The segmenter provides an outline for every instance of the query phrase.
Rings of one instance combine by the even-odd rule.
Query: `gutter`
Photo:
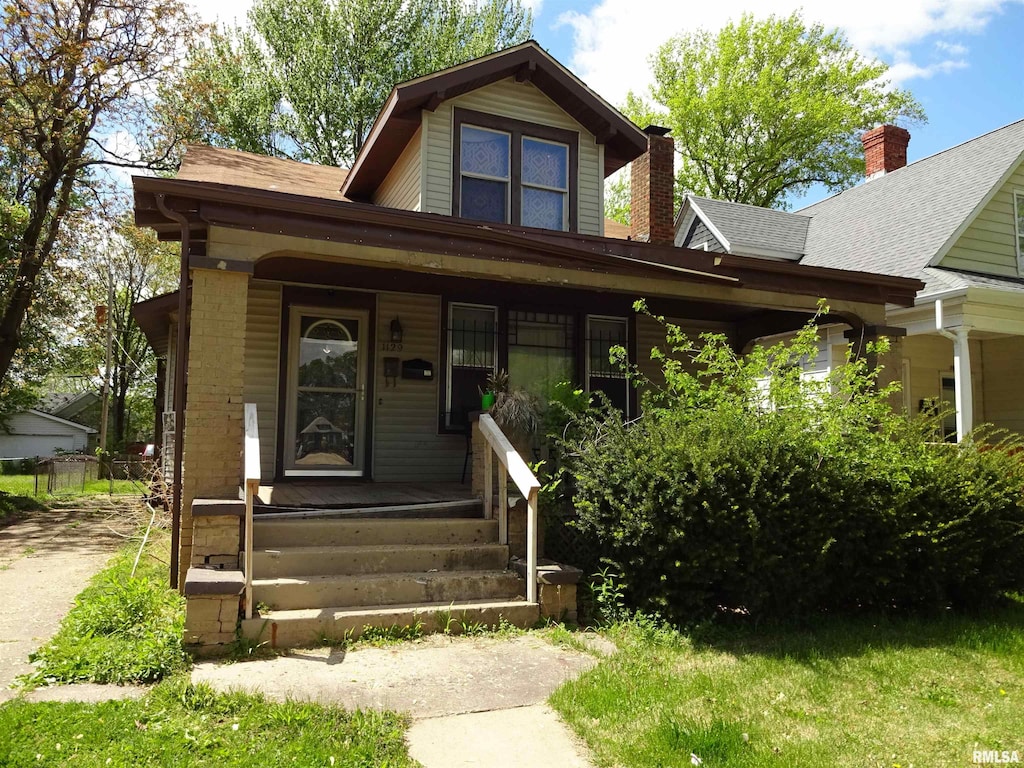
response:
[[[158,210],[167,218],[177,222],[181,228],[181,240],[178,303],[178,331],[176,341],[176,354],[174,378],[173,406],[175,414],[171,513],[172,520],[170,566],[170,586],[176,590],[179,586],[179,557],[182,496],[182,470],[184,439],[184,417],[187,344],[189,329],[188,304],[188,258],[190,246],[190,233],[188,221],[184,215],[167,207],[164,194],[158,193],[154,197]]]

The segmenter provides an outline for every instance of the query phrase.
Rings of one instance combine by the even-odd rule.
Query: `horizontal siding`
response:
[[[953,341],[937,335],[920,335],[903,338],[902,343],[902,357],[910,362],[909,384],[910,390],[909,402],[911,415],[918,415],[921,401],[940,397],[941,377],[953,375]],[[976,424],[985,421],[985,401],[983,384],[986,377],[983,368],[981,342],[971,341],[970,348],[972,363],[972,382],[974,397],[974,419]]]
[[[0,434],[0,458],[22,458],[47,457],[62,452],[81,452],[85,451],[86,439],[84,435],[80,438],[70,435],[53,435],[41,436]],[[41,480],[45,488],[46,480],[44,476]]]
[[[422,127],[416,132],[385,179],[374,194],[373,202],[378,205],[391,208],[415,211],[421,210],[421,170],[422,164],[421,145]]]
[[[462,435],[438,435],[440,359],[440,297],[381,292],[378,296],[377,339],[389,339],[391,321],[398,316],[403,329],[402,350],[397,352],[377,350],[374,368],[375,386],[373,479],[380,481],[456,481],[460,480],[467,443]],[[403,360],[419,358],[431,362],[434,367],[434,381],[397,379],[393,384],[384,379],[384,357],[398,357]]]
[[[666,354],[669,352],[666,340],[665,327],[647,315],[638,315],[636,319],[636,361],[638,369],[642,375],[656,386],[662,386],[664,382],[661,362],[651,359],[652,350],[656,348]],[[725,326],[718,324],[704,324],[690,320],[667,318],[668,322],[679,326],[681,330],[697,343],[699,334],[711,331],[723,333]],[[684,360],[684,369],[692,373],[698,371],[698,366],[690,361]]]
[[[983,420],[996,426],[1024,434],[1024,399],[1020,382],[1024,381],[1024,338],[1019,336],[997,339],[985,340],[981,342],[981,360],[984,366],[984,394],[985,412]]]
[[[942,260],[941,266],[951,268],[1005,276],[1018,276],[1018,271],[1013,196],[1014,190],[1024,191],[1024,165],[1021,165],[965,231]]]
[[[248,297],[245,350],[244,399],[246,403],[255,403],[257,408],[260,442],[261,472],[265,481],[274,477],[277,439],[281,305],[281,287],[277,284],[252,281],[249,286]]]
[[[594,137],[531,83],[515,83],[514,78],[508,78],[446,102],[426,117],[426,197],[424,209],[433,213],[452,214],[451,188],[452,184],[452,121],[454,108],[459,107],[573,131],[580,134],[578,188],[579,196],[579,232],[599,236],[603,231],[603,213],[601,199],[603,183],[603,169],[599,147]]]
[[[703,222],[698,220],[693,234],[688,243],[684,247],[699,249],[703,249],[706,242],[707,250],[722,253],[726,252],[722,244],[718,241],[710,230]]]

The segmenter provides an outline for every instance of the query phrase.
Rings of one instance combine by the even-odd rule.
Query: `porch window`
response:
[[[626,372],[610,360],[611,349],[616,346],[628,347],[628,326],[626,318],[596,316],[592,315],[587,317],[587,338],[586,342],[587,356],[587,388],[589,392],[601,391],[607,396],[612,405],[621,411],[628,420],[631,416],[629,406],[629,384]]]
[[[941,380],[940,405],[943,410],[942,425],[942,437],[945,442],[957,442],[956,412],[955,408],[956,402],[956,381],[954,376],[942,375]]]
[[[576,325],[574,315],[526,311],[510,311],[508,315],[508,369],[510,381],[514,386],[524,389],[546,403],[552,393],[554,386],[560,382],[576,380]]]
[[[487,378],[495,371],[497,354],[497,308],[493,306],[451,303],[449,307],[448,320],[448,358],[445,425],[448,429],[464,428],[468,423],[468,414],[480,408],[480,391],[484,388]]]
[[[578,174],[578,134],[570,131],[462,109],[456,109],[453,187],[453,211],[459,216],[472,219],[564,231],[576,229],[575,178]]]

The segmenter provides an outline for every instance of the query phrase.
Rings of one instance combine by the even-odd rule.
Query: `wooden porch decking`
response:
[[[474,499],[470,485],[453,482],[394,482],[348,481],[335,483],[315,482],[284,482],[259,486],[256,502],[256,506],[338,509],[415,504],[426,504]]]

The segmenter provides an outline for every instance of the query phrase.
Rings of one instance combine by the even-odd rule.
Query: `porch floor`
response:
[[[366,507],[423,504],[468,500],[474,498],[471,487],[467,484],[451,482],[390,482],[352,481],[335,483],[295,481],[260,486],[257,498],[257,505],[277,507],[320,508],[340,509]]]

